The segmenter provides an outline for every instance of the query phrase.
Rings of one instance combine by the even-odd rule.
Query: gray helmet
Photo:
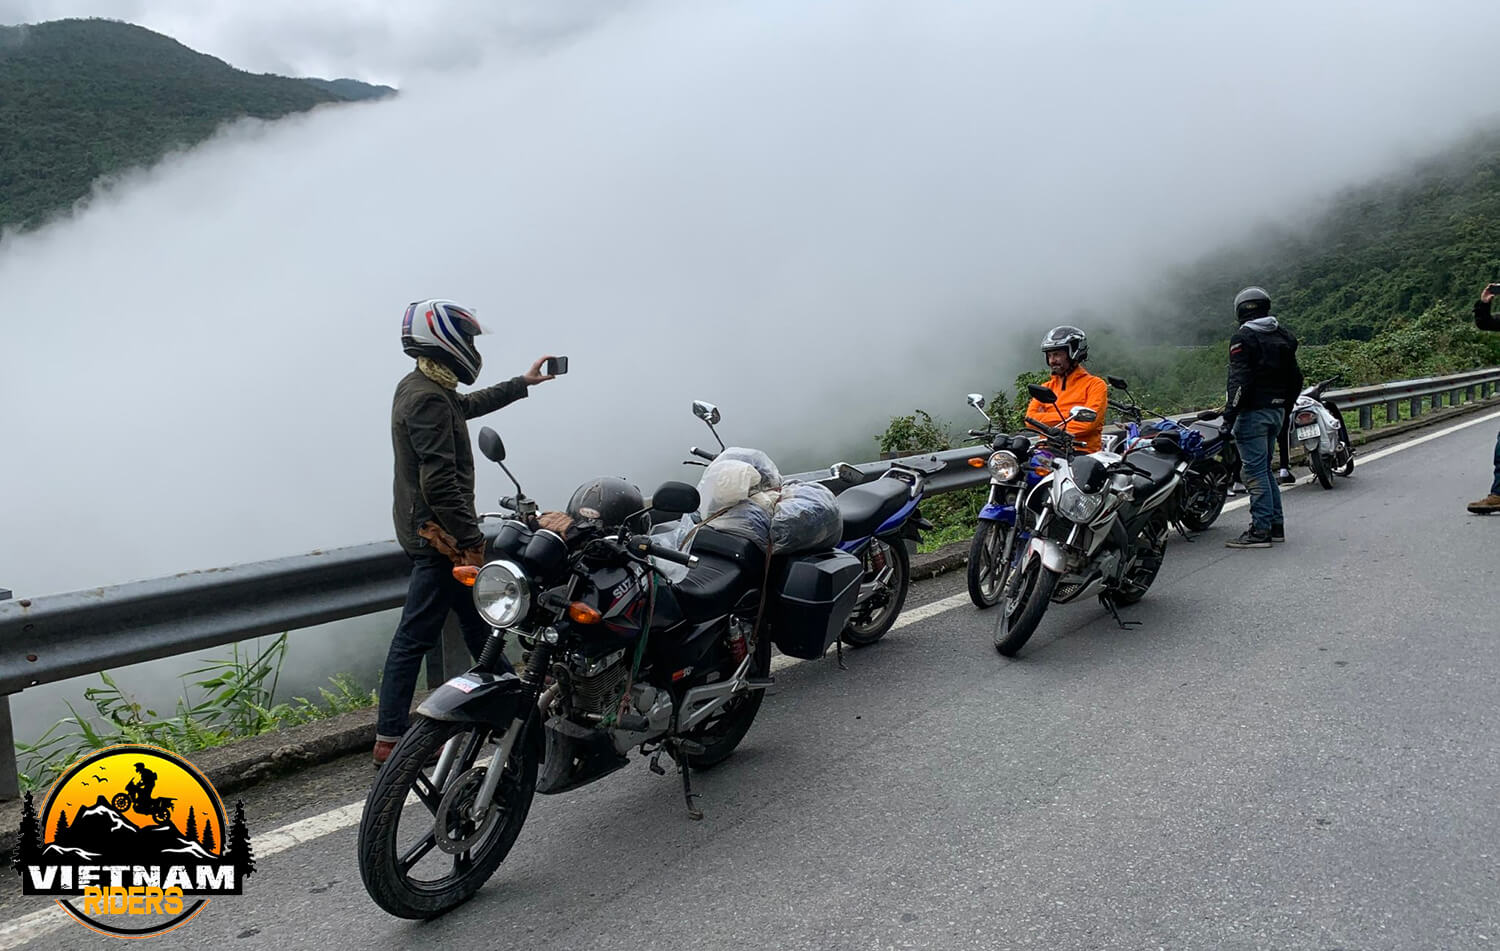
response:
[[[1040,347],[1044,352],[1056,349],[1067,349],[1070,360],[1076,364],[1085,361],[1088,356],[1088,347],[1085,333],[1077,327],[1064,325],[1053,328],[1045,335]]]
[[[565,511],[578,525],[590,525],[606,529],[622,527],[633,515],[641,512],[645,507],[642,494],[635,485],[621,478],[605,477],[586,482],[577,489],[567,504]],[[649,529],[649,519],[645,524],[630,526],[633,530],[645,531]]]
[[[1243,323],[1248,320],[1269,315],[1271,306],[1271,300],[1269,294],[1262,288],[1258,286],[1251,286],[1243,289],[1236,295],[1234,303],[1235,315],[1238,322]]]

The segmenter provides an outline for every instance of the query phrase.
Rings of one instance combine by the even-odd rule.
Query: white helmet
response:
[[[483,359],[475,347],[473,337],[486,332],[473,310],[450,300],[430,299],[410,304],[406,310],[402,326],[402,342],[404,353],[414,357],[425,356],[436,360],[451,369],[464,384],[471,385],[477,380]]]

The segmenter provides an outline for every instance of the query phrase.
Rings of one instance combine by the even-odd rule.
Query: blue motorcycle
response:
[[[1155,412],[1143,410],[1130,395],[1127,381],[1110,375],[1107,380],[1112,390],[1124,393],[1129,402],[1123,403],[1111,398],[1108,405],[1126,419],[1124,430],[1106,434],[1103,448],[1123,455],[1138,447],[1149,445],[1155,435],[1165,432],[1175,433],[1183,452],[1193,461],[1185,472],[1179,489],[1178,512],[1182,526],[1191,531],[1202,531],[1211,526],[1221,513],[1236,475],[1240,469],[1240,458],[1233,436],[1222,426],[1222,414],[1218,411],[1203,411],[1187,424]],[[1157,418],[1147,420],[1147,413]]]
[[[973,393],[967,396],[968,403],[986,418],[986,429],[969,431],[969,436],[987,442],[991,451],[988,457],[971,459],[969,464],[986,467],[990,475],[989,494],[979,515],[967,562],[967,586],[972,602],[981,609],[992,607],[1001,600],[1011,572],[1030,537],[1025,520],[1026,510],[1019,506],[1026,493],[1051,471],[1051,459],[1067,450],[1036,434],[1010,435],[995,432],[993,422],[984,410],[985,400],[981,394]],[[1018,531],[1018,507],[1022,514]]]
[[[842,461],[830,467],[831,476],[848,487],[835,495],[844,528],[838,548],[860,559],[863,571],[853,612],[839,636],[843,643],[858,647],[874,644],[889,631],[904,606],[911,580],[910,550],[920,543],[922,531],[934,527],[919,513],[927,477],[945,468],[936,458],[912,457],[893,460],[880,476],[866,483],[864,472]],[[693,414],[706,422],[723,451],[725,447],[715,428],[721,417],[717,407],[702,401],[693,401]],[[718,455],[694,446],[690,452],[706,465]]]

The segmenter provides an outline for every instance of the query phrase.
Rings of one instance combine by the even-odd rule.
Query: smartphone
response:
[[[546,362],[545,367],[545,372],[549,375],[562,375],[568,373],[568,358],[567,356],[549,358]]]
[[[1500,283],[1492,283],[1487,286],[1486,291],[1494,295],[1500,295]]]

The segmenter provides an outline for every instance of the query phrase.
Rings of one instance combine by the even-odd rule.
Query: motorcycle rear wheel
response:
[[[1182,507],[1182,522],[1190,531],[1204,531],[1212,525],[1220,515],[1226,502],[1230,478],[1228,473],[1221,464],[1214,462],[1211,467],[1206,467],[1194,474],[1192,495],[1184,500]]]
[[[846,625],[841,635],[842,642],[854,647],[862,647],[874,644],[888,632],[903,608],[910,584],[910,561],[903,540],[899,539],[889,542],[878,538],[872,539],[864,557],[868,571],[875,571],[870,562],[878,549],[893,569],[893,574],[886,593],[886,602],[865,617],[860,618],[861,608],[856,607],[855,614]]]
[[[994,638],[996,650],[1004,656],[1014,657],[1035,631],[1049,603],[1060,577],[1058,573],[1044,566],[1040,557],[1032,557],[1022,568],[1022,575],[1018,580],[1019,588],[1014,599],[1008,599],[997,621]]]
[[[1314,450],[1308,453],[1308,462],[1319,484],[1325,489],[1333,490],[1334,486],[1329,460],[1318,450]]]
[[[481,724],[437,721],[418,715],[379,772],[367,798],[359,829],[358,854],[361,877],[372,900],[390,914],[407,919],[427,919],[439,916],[472,897],[504,861],[526,819],[534,793],[539,752],[529,733],[540,726],[534,717],[514,745],[491,808],[504,811],[486,831],[480,823],[481,836],[469,848],[452,856],[452,873],[431,881],[413,881],[409,872],[437,846],[436,816],[444,793],[455,788],[464,775],[488,760],[479,756],[491,731]],[[398,855],[397,834],[407,797],[414,792],[431,814],[432,830]],[[442,790],[434,789],[424,768],[450,738],[458,737],[461,748]],[[442,834],[473,835],[472,822],[465,820]]]
[[[731,701],[724,710],[687,736],[705,746],[704,752],[687,756],[689,767],[700,770],[708,769],[726,760],[742,741],[754,722],[764,698],[766,690],[752,690]],[[762,630],[749,671],[750,677],[763,678],[770,674],[771,640]]]

